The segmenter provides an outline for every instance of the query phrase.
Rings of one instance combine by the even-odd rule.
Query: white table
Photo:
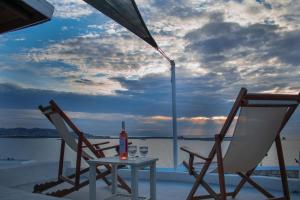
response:
[[[129,165],[131,168],[131,186],[132,194],[129,199],[128,195],[126,199],[136,200],[142,199],[138,197],[138,170],[143,167],[150,166],[150,200],[156,200],[156,164],[157,158],[135,158],[134,160],[130,159],[126,160],[121,160],[117,157],[107,157],[103,158],[95,159],[87,161],[90,166],[89,177],[89,200],[96,200],[96,165],[112,165],[112,192],[113,196],[108,199],[122,199],[120,198],[115,198],[120,194],[116,194],[117,184],[117,169],[118,165]]]

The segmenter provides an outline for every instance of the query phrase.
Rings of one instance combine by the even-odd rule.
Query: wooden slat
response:
[[[216,150],[218,166],[218,175],[219,179],[220,193],[220,199],[222,200],[226,200],[226,191],[225,178],[224,174],[223,159],[221,147],[221,137],[220,135],[216,135],[215,137],[216,143]]]
[[[236,173],[239,175],[243,178],[250,184],[259,191],[267,197],[270,198],[274,198],[274,196],[270,193],[264,189],[264,188],[259,185],[249,177],[248,177],[241,173]]]
[[[283,94],[272,94],[256,93],[248,93],[245,97],[245,99],[250,100],[292,100],[300,102],[299,101],[299,95]]]
[[[288,184],[286,171],[284,159],[282,147],[280,136],[278,135],[275,140],[276,147],[278,160],[280,169],[281,180],[282,182],[282,187],[284,195],[284,197],[288,200],[290,199],[289,189]]]
[[[59,180],[61,176],[62,176],[63,172],[64,156],[65,148],[65,141],[63,140],[61,140],[60,156],[59,163],[58,178]]]
[[[201,199],[209,199],[218,197],[222,194],[217,194],[215,195],[204,195],[196,196],[195,195],[194,200]],[[226,193],[226,196],[233,196],[233,192],[228,192],[230,193]]]
[[[241,189],[247,181],[245,180],[247,179],[242,178],[238,185],[236,187],[233,193],[234,193],[233,198],[235,198],[240,191]],[[254,171],[255,169],[255,168],[249,171],[245,174],[247,177],[250,177]]]

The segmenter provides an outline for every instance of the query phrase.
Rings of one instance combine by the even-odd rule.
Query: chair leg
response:
[[[216,143],[216,150],[218,165],[218,172],[220,188],[220,199],[222,200],[226,200],[226,187],[225,183],[224,170],[222,154],[221,145],[221,140],[220,135],[216,135],[215,137]]]
[[[196,191],[201,183],[203,179],[210,164],[210,161],[207,161],[199,174],[196,178],[196,179],[190,192],[188,195],[187,199],[185,200],[192,200],[194,199],[194,195],[196,192]]]
[[[111,185],[110,181],[105,177],[103,177],[103,181],[109,186]],[[103,173],[99,170],[101,169],[96,168],[96,169],[97,174],[101,174]]]
[[[233,196],[231,197],[235,198],[240,191],[241,189],[247,181],[245,180],[247,179],[243,178],[241,180],[235,189],[233,193]],[[255,168],[251,170],[246,173],[245,176],[250,177],[254,171],[255,169]]]
[[[208,183],[207,183],[203,180],[202,179],[201,184],[208,193],[213,196],[217,196],[217,193],[210,187]]]
[[[282,147],[281,140],[279,135],[278,134],[275,140],[277,152],[278,159],[280,170],[281,177],[282,183],[282,185],[284,196],[286,200],[290,200],[290,196],[289,192],[287,176],[286,171],[284,159]]]
[[[65,146],[65,142],[62,138],[61,142],[60,157],[59,164],[58,179],[59,180],[63,173],[64,156]]]
[[[248,177],[245,175],[241,173],[236,173],[239,175],[244,179],[256,189],[266,196],[268,198],[274,198],[274,196],[263,188],[263,187],[258,184],[249,177]]]
[[[79,135],[78,139],[77,152],[76,168],[76,172],[74,173],[76,173],[75,178],[75,185],[76,187],[79,186],[80,180],[80,172],[81,164],[82,148],[82,135]]]
[[[127,191],[129,193],[131,193],[131,189],[126,183],[120,176],[117,176],[118,182],[119,182],[121,187]]]
[[[217,194],[202,178],[202,181],[200,183],[204,188],[211,196],[217,196]],[[189,172],[189,174],[195,177],[196,179],[198,175],[197,173],[196,173],[192,167],[192,165],[187,164],[184,160],[183,162],[184,166],[186,167]],[[194,197],[195,199],[195,196]]]

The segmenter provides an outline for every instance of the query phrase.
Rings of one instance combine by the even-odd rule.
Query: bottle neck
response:
[[[122,121],[122,132],[124,130],[125,132],[125,121]]]
[[[125,121],[122,121],[122,132],[125,132]]]

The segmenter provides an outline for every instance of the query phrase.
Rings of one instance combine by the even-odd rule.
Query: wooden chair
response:
[[[110,142],[104,142],[93,144],[85,137],[83,132],[81,132],[71,120],[59,107],[52,99],[47,107],[39,106],[39,108],[44,115],[48,118],[50,122],[54,125],[62,139],[61,141],[59,165],[58,174],[57,180],[35,185],[33,193],[41,193],[62,183],[66,182],[72,185],[71,187],[47,193],[49,195],[61,197],[78,190],[83,187],[89,184],[89,180],[80,181],[80,176],[85,173],[89,171],[89,168],[81,169],[81,163],[82,159],[85,161],[92,159],[100,158],[105,157],[104,151],[112,149],[116,149],[118,152],[118,145],[106,147],[101,148],[101,146],[109,143]],[[76,164],[75,173],[67,176],[63,175],[64,152],[66,143],[76,154]],[[97,179],[103,179],[108,186],[111,183],[105,177],[110,174],[112,169],[110,165],[106,165],[104,166],[98,166],[97,171]],[[131,193],[131,189],[130,188],[121,177],[118,177],[119,187],[120,187]],[[68,127],[74,132],[73,133],[69,131]],[[103,169],[99,169],[102,167]]]
[[[189,154],[189,162],[182,163],[187,167],[190,174],[194,176],[196,180],[186,200],[203,199],[211,198],[225,200],[227,196],[235,197],[244,185],[247,182],[263,194],[269,199],[282,199],[289,200],[290,198],[284,159],[281,142],[280,133],[294,112],[298,105],[300,100],[300,93],[296,95],[279,94],[247,93],[246,89],[242,88],[219,134],[215,135],[215,142],[208,156],[204,156],[194,152],[185,147],[180,148]],[[283,192],[283,197],[276,198],[253,180],[250,176],[267,153],[275,140],[280,170]],[[209,170],[215,156],[217,157],[217,170],[219,179],[220,193],[215,192],[203,178]],[[236,173],[242,178],[233,192],[226,192],[224,173]],[[221,145],[232,123],[239,112],[234,131],[230,144],[225,155],[222,154]],[[198,174],[194,167],[194,158],[196,158],[204,160],[203,166]],[[209,194],[207,195],[196,196],[195,193],[201,184]]]

